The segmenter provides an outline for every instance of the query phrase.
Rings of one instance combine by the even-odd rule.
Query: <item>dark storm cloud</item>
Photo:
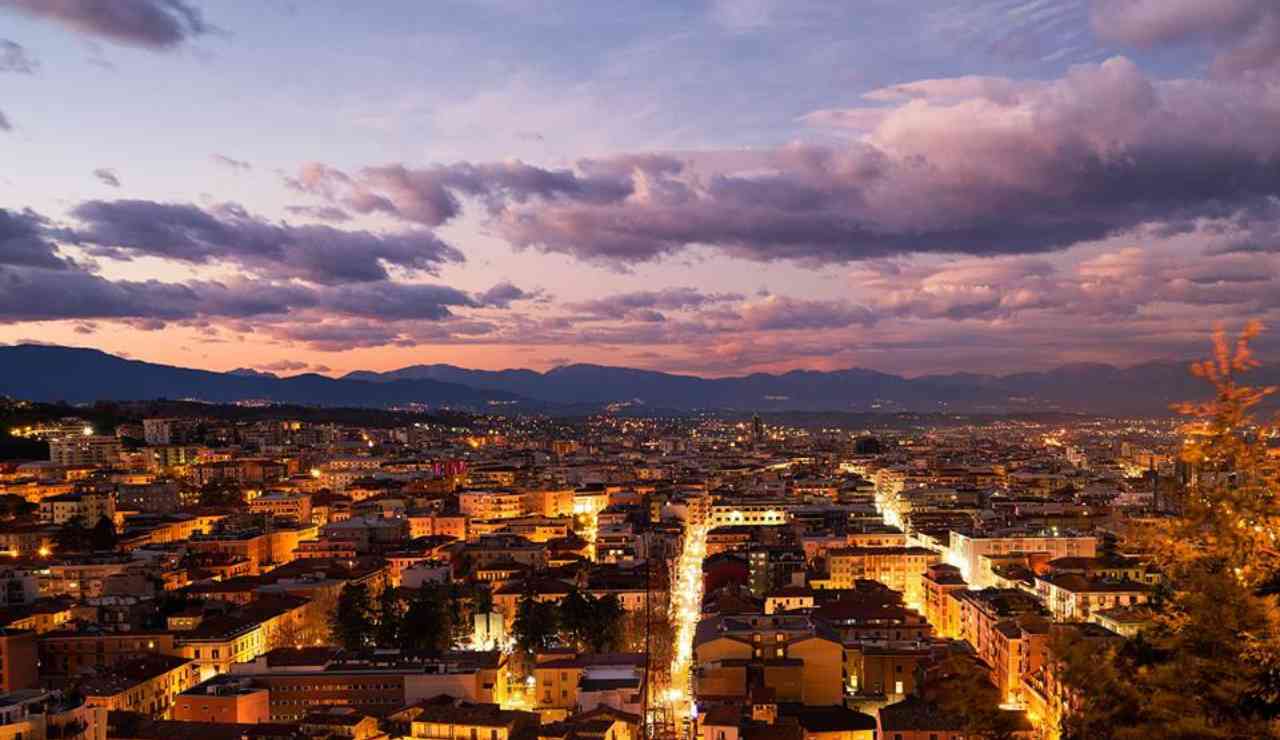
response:
[[[292,225],[268,222],[252,215],[237,205],[226,204],[207,210],[191,204],[160,203],[143,200],[85,201],[71,212],[84,226],[71,231],[71,238],[95,255],[122,258],[145,255],[199,264],[224,261],[238,264],[261,276],[273,278],[297,278],[324,284],[387,280],[387,265],[434,275],[443,264],[464,261],[463,254],[424,230],[387,234],[340,230],[321,225]]]
[[[204,20],[199,9],[183,0],[0,0],[0,9],[10,8],[34,17],[50,20],[84,34],[123,44],[161,50],[175,47],[212,29]]]
[[[0,131],[12,131],[12,125],[10,121],[2,111],[0,111]]]

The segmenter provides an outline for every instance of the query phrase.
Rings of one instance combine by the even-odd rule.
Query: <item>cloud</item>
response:
[[[525,300],[537,297],[538,293],[526,291],[507,281],[503,281],[477,296],[478,303],[483,306],[491,306],[499,308],[507,308],[513,302],[519,300]]]
[[[437,285],[384,282],[337,286],[321,293],[324,310],[346,315],[391,321],[402,320],[423,320],[436,321],[453,316],[450,307],[477,307],[481,305],[469,294],[452,287]]]
[[[773,295],[760,301],[746,305],[740,309],[741,329],[753,331],[786,331],[843,328],[856,325],[868,326],[876,322],[876,313],[864,307],[837,300],[805,300]]]
[[[236,204],[225,204],[206,210],[194,205],[135,200],[95,201],[80,203],[71,213],[84,227],[70,231],[71,238],[94,255],[117,259],[150,256],[197,264],[221,262],[236,264],[258,275],[271,278],[296,278],[323,284],[387,280],[387,265],[418,273],[435,274],[443,264],[464,262],[462,254],[427,231],[411,231],[389,234],[340,230],[327,226],[272,223],[252,215]]]
[[[232,320],[252,318],[279,324],[308,324],[322,318],[342,317],[385,322],[435,322],[455,317],[452,309],[480,307],[473,296],[450,286],[388,282],[316,287],[260,280],[163,282],[155,280],[113,280],[79,269],[58,269],[0,264],[0,322],[109,319],[160,322],[206,319]]]
[[[2,111],[0,111],[0,131],[11,131],[13,127],[10,121]]]
[[[1191,42],[1207,42],[1221,50],[1214,62],[1214,71],[1220,75],[1231,76],[1253,73],[1272,67],[1280,60],[1280,5],[1272,0],[1092,0],[1091,20],[1095,33],[1105,40],[1144,48]]]
[[[0,208],[0,266],[36,267],[54,270],[64,269],[70,266],[66,260],[58,256],[56,246],[44,236],[49,225],[45,218],[31,210],[11,211]]]
[[[525,203],[532,199],[549,200],[564,198],[580,202],[603,203],[616,202],[631,193],[631,185],[626,178],[615,176],[583,176],[566,169],[551,170],[514,161],[495,163],[462,163],[414,169],[399,163],[365,168],[353,176],[322,163],[310,163],[302,167],[296,177],[286,178],[286,184],[293,189],[331,199],[338,198],[348,209],[362,214],[382,213],[427,226],[441,225],[461,214],[463,195],[487,201],[493,211],[509,203]]]
[[[0,211],[0,324],[45,321],[76,321],[76,332],[96,330],[95,322],[108,321],[145,331],[160,330],[175,322],[206,334],[216,334],[219,326],[239,334],[252,333],[318,348],[404,346],[422,342],[475,341],[504,329],[488,317],[518,301],[542,298],[542,294],[504,281],[477,295],[448,285],[389,279],[345,281],[297,280],[301,267],[280,268],[304,258],[291,253],[273,254],[282,239],[275,228],[224,232],[216,215],[208,222],[185,207],[177,209],[182,218],[163,208],[127,212],[155,229],[124,233],[117,218],[97,218],[103,213],[79,214],[98,228],[110,222],[113,236],[108,240],[101,231],[79,231],[56,225],[33,211]],[[126,254],[177,255],[198,263],[225,254],[227,245],[237,245],[228,260],[252,267],[230,280],[195,279],[183,281],[112,279],[97,272],[97,265],[77,263],[61,256],[54,240],[73,243],[86,253],[116,257],[114,249],[133,250],[134,237],[149,245],[165,245],[165,249],[151,247]],[[337,247],[357,255],[371,249],[386,255],[385,243],[367,234],[335,238],[325,226],[323,231],[288,232],[301,241],[318,232]],[[480,320],[467,314],[484,308],[486,318]],[[248,219],[247,213],[233,210],[233,219]],[[520,317],[512,317],[508,328],[522,324]]]
[[[228,168],[234,171],[247,171],[252,169],[252,164],[244,160],[240,160],[221,154],[215,153],[211,155],[211,160],[215,163]]]
[[[274,333],[278,338],[288,341],[301,343],[319,351],[345,351],[353,349],[392,346],[412,346],[413,342],[405,339],[403,334],[397,327],[380,322],[362,322],[356,323],[332,321],[319,321],[313,323],[281,325]]]
[[[673,287],[657,291],[640,291],[614,295],[592,300],[566,304],[565,308],[595,319],[622,319],[641,311],[675,311],[700,308],[713,304],[742,300],[744,296],[734,293],[707,294],[691,287]],[[645,314],[652,319],[653,313]]]
[[[758,31],[767,27],[774,21],[774,16],[784,8],[775,0],[712,0],[710,7],[710,18],[714,23],[731,32],[742,33]]]
[[[117,43],[159,50],[170,49],[214,29],[204,21],[200,10],[184,0],[0,0],[0,9],[10,8],[34,17],[52,21],[78,32]]]
[[[155,281],[113,281],[78,269],[54,270],[38,268],[0,267],[0,321],[10,322],[75,319],[145,319],[155,321],[179,320],[201,316],[243,317],[269,313],[287,313],[292,307],[287,294],[277,290],[262,290],[263,286],[229,285],[208,282],[166,283]]]
[[[285,211],[291,214],[331,222],[343,222],[351,220],[350,214],[340,208],[334,206],[290,205],[285,207]]]
[[[624,200],[596,205],[564,198],[532,208],[511,207],[496,215],[496,230],[512,244],[616,265],[653,261],[703,244],[745,259],[835,263],[918,253],[993,255],[1058,251],[1158,221],[1185,229],[1197,219],[1252,208],[1280,194],[1280,144],[1270,132],[1280,123],[1280,99],[1263,85],[1186,80],[1150,81],[1128,59],[1116,58],[1101,64],[1077,67],[1065,78],[1053,82],[997,84],[991,80],[933,81],[896,87],[891,94],[909,98],[890,109],[871,133],[843,147],[801,145],[720,155],[686,154],[687,166],[678,173],[633,172],[634,193]]]
[[[107,168],[100,168],[93,171],[93,176],[102,183],[111,187],[118,188],[122,185],[118,176],[114,170]]]
[[[1073,67],[1063,79],[1026,82],[987,76],[921,80],[869,92],[867,108],[817,111],[803,119],[813,125],[856,128],[844,146],[804,144],[738,151],[643,152],[576,162],[572,170],[550,170],[522,163],[463,163],[417,169],[398,164],[367,168],[350,174],[317,162],[303,168],[289,184],[360,213],[378,213],[432,227],[452,221],[472,199],[483,205],[490,230],[517,248],[560,253],[621,269],[699,248],[756,261],[789,260],[806,265],[853,262],[914,254],[997,256],[1056,252],[1160,223],[1171,233],[1192,228],[1199,220],[1257,211],[1280,195],[1280,97],[1269,84],[1253,80],[1150,80],[1126,57]]]
[[[8,39],[0,39],[0,73],[6,72],[24,74],[34,74],[39,65],[37,61],[29,55],[28,51],[20,44]]]
[[[304,370],[308,368],[309,364],[305,362],[290,360],[283,360],[260,366],[260,369],[269,372],[290,372]]]

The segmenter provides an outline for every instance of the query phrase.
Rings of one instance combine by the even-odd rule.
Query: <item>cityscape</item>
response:
[[[1275,0],[435,0],[0,0],[0,740],[1263,740],[1280,737],[1280,3]]]
[[[891,430],[810,428],[746,419],[594,416],[582,419],[472,417],[376,426],[290,419],[287,407],[265,407],[253,422],[206,416],[148,417],[146,403],[99,406],[81,417],[70,407],[9,401],[12,439],[49,449],[48,460],[4,463],[2,483],[8,519],[0,529],[5,585],[4,686],[33,727],[40,712],[50,737],[72,728],[113,737],[152,737],[188,732],[281,736],[530,737],[893,737],[905,730],[975,738],[974,718],[934,697],[958,671],[991,682],[988,710],[1008,714],[1018,738],[1049,729],[1065,710],[1052,650],[1054,631],[1071,630],[1093,641],[1122,640],[1151,625],[1162,574],[1126,536],[1129,526],[1173,513],[1192,472],[1178,460],[1178,426],[1170,419],[1089,419],[1050,423],[1030,419],[902,425]],[[117,421],[113,429],[98,428],[105,412]]]

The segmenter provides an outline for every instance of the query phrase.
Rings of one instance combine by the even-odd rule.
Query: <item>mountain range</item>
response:
[[[826,372],[799,370],[776,375],[759,373],[738,377],[708,378],[629,368],[576,364],[541,372],[526,369],[487,371],[440,364],[411,366],[388,372],[356,371],[337,379],[309,373],[284,377],[249,369],[216,372],[137,361],[90,349],[26,344],[0,348],[0,394],[29,400],[83,402],[103,400],[197,399],[212,402],[255,400],[323,406],[387,407],[420,404],[492,410],[496,407],[569,414],[590,412],[619,403],[659,412],[696,410],[1004,413],[1058,411],[1111,415],[1164,414],[1173,402],[1205,398],[1207,387],[1188,373],[1187,363],[1155,362],[1124,368],[1100,364],[1073,364],[1042,372],[1026,372],[1001,376],[964,373],[909,378],[860,368]],[[1280,384],[1280,366],[1267,366],[1252,373],[1251,381],[1261,385]]]

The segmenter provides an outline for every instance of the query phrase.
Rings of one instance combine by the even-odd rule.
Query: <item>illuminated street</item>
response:
[[[671,615],[674,628],[675,640],[671,670],[671,685],[667,697],[671,707],[672,718],[677,729],[693,715],[693,707],[690,671],[693,655],[693,642],[700,614],[703,591],[702,565],[705,556],[708,527],[703,523],[687,526],[682,552],[677,567],[671,597]]]

